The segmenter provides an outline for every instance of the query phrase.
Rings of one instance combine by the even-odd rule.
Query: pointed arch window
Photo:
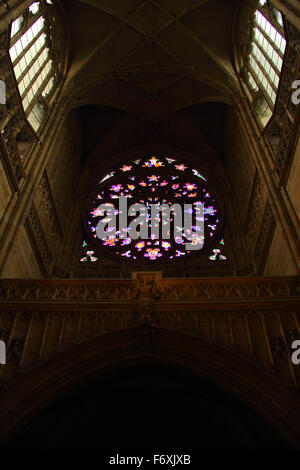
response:
[[[57,68],[55,63],[51,57],[51,25],[49,22],[49,10],[53,5],[52,0],[42,0],[37,2],[33,2],[23,14],[12,22],[10,32],[10,45],[9,52],[25,114],[29,122],[35,131],[38,131],[45,117],[48,103],[54,91],[57,74]]]
[[[254,17],[254,26],[252,38],[251,51],[247,61],[247,77],[250,90],[253,93],[256,112],[263,126],[266,125],[273,113],[275,106],[286,47],[286,42],[284,30],[284,24],[282,14],[277,10],[266,0],[259,0]]]

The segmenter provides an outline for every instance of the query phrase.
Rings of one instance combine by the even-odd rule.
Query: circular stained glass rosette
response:
[[[110,173],[101,180],[91,206],[88,212],[87,223],[90,239],[104,247],[111,253],[126,259],[144,261],[163,261],[187,257],[191,254],[200,253],[197,249],[187,249],[186,243],[191,243],[191,232],[198,234],[192,242],[204,246],[213,242],[218,236],[220,229],[221,215],[217,202],[209,189],[207,179],[197,171],[174,159],[158,157],[149,157],[133,161]],[[138,216],[127,216],[128,225],[122,229],[125,234],[121,237],[119,228],[118,219],[120,215],[118,198],[122,197],[126,198],[128,207],[136,203],[143,204],[147,209],[146,221],[149,234],[147,239],[133,239],[130,235],[130,222]],[[151,205],[160,206],[164,204],[170,207],[174,204],[179,204],[182,208],[182,215],[186,211],[193,211],[193,224],[190,231],[183,228],[179,236],[173,211],[170,212],[170,230],[167,237],[162,238],[163,233],[162,228],[166,222],[160,214],[151,220]],[[98,208],[102,204],[110,204],[113,210],[114,217],[109,221],[106,213],[107,227],[105,237],[99,239],[96,232],[99,221],[104,219],[104,213]],[[204,204],[204,225],[197,221],[198,208],[200,203]],[[152,224],[160,227],[160,236],[151,235]],[[191,208],[186,208],[185,204],[190,204]]]

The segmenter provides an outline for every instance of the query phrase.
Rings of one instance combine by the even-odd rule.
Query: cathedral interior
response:
[[[91,450],[181,448],[188,450],[287,450],[300,448],[300,360],[293,360],[294,343],[300,340],[300,0],[2,0],[0,1],[0,319],[0,338],[4,353],[0,367],[0,448],[6,450]],[[176,217],[170,217],[175,236],[167,239],[163,222],[160,234],[136,240],[132,224],[116,231],[123,211],[116,209],[107,219],[107,237],[98,236],[102,213],[100,203],[115,207],[122,200],[145,207],[178,204],[204,208],[193,230],[201,233],[187,249],[188,231],[175,233]],[[147,226],[154,230],[163,217],[154,219],[148,214],[139,225],[140,234]],[[196,225],[201,218],[203,230]]]

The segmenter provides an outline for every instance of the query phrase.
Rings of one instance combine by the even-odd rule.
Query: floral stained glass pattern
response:
[[[185,245],[189,239],[191,231],[182,232],[182,236],[172,237],[175,221],[174,214],[170,211],[170,223],[169,238],[163,238],[151,234],[151,226],[162,226],[166,223],[160,213],[156,218],[151,219],[151,205],[166,204],[170,207],[178,202],[183,208],[185,204],[190,204],[194,211],[199,204],[204,204],[204,232],[200,237],[204,237],[205,243],[217,243],[221,225],[221,214],[218,202],[213,195],[206,178],[196,169],[189,168],[186,164],[175,159],[155,156],[140,158],[123,165],[110,173],[100,180],[98,189],[94,195],[92,203],[88,210],[87,223],[87,235],[92,243],[105,249],[110,253],[123,259],[148,262],[184,259],[196,251],[186,249]],[[126,235],[121,237],[119,226],[114,226],[113,235],[110,235],[108,226],[105,238],[99,239],[96,232],[98,222],[103,215],[99,209],[100,204],[114,204],[114,216],[119,217],[118,201],[120,197],[127,198],[129,206],[136,203],[143,204],[147,209],[146,219],[149,230],[149,239],[133,239],[130,235],[130,226],[126,227]],[[87,252],[81,260],[82,262],[93,261],[94,253]],[[197,217],[192,230],[198,230]],[[222,258],[218,254],[218,259]]]

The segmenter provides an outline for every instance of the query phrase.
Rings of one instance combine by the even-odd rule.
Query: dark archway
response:
[[[101,374],[97,377],[66,393],[42,410],[3,446],[10,449],[41,450],[143,450],[172,449],[193,450],[266,450],[284,449],[288,447],[267,424],[264,420],[240,402],[211,383],[189,373],[183,369],[159,364],[153,361],[145,360],[140,363],[119,367]]]
[[[0,438],[3,442],[27,424],[44,409],[56,400],[92,380],[96,380],[104,374],[115,374],[118,383],[118,371],[122,367],[139,366],[142,371],[145,363],[156,364],[160,367],[177,368],[185,374],[193,374],[198,380],[214,384],[210,386],[228,393],[267,423],[295,448],[299,447],[299,407],[297,395],[283,387],[266,374],[251,361],[245,359],[221,347],[180,332],[146,326],[117,331],[94,338],[64,352],[33,368],[23,375],[18,377],[11,385],[2,390],[0,397]],[[104,399],[99,396],[101,407],[106,408]],[[191,402],[200,404],[200,398]],[[215,399],[209,406],[217,403],[219,399]],[[145,395],[144,402],[149,402]],[[198,385],[198,390],[203,389]]]

